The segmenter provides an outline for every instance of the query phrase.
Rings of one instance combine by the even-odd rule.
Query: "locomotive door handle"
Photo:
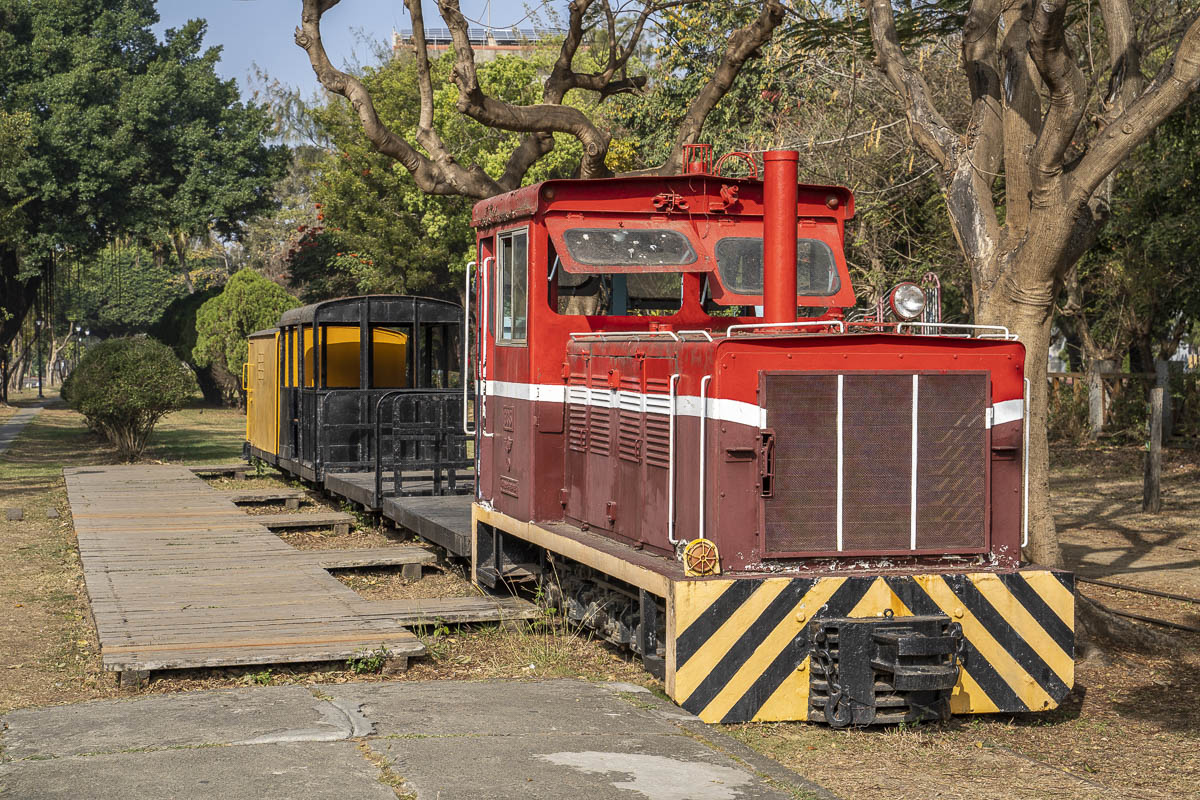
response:
[[[765,498],[773,497],[775,471],[775,460],[774,456],[775,442],[775,435],[773,431],[763,431],[762,438],[760,470],[761,482],[761,496]]]

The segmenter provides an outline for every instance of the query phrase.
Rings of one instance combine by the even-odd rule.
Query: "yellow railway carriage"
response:
[[[248,341],[248,360],[242,372],[248,405],[245,453],[315,482],[326,472],[351,472],[376,469],[377,461],[387,461],[395,452],[376,443],[377,423],[397,419],[418,424],[446,416],[442,405],[457,410],[461,388],[459,358],[462,312],[457,305],[436,299],[390,295],[340,298],[290,310],[282,314],[278,327],[253,334]]]

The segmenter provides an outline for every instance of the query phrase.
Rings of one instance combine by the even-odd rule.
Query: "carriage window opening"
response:
[[[452,388],[461,387],[461,328],[457,325],[439,323],[423,325],[422,343],[422,386],[432,388]]]
[[[525,343],[527,333],[527,232],[522,230],[499,235],[498,327],[497,341],[508,343]]]
[[[565,231],[563,238],[571,258],[579,264],[593,266],[661,266],[691,264],[697,260],[696,252],[685,235],[677,231],[657,229],[595,228],[577,228]]]
[[[720,240],[715,247],[720,280],[729,291],[741,295],[761,295],[763,291],[763,242],[761,238],[726,237]],[[800,238],[797,242],[797,294],[807,296],[822,296],[835,294],[840,289],[835,259],[829,246],[820,240]]]
[[[411,326],[393,325],[372,326],[371,332],[372,342],[371,354],[372,362],[372,388],[384,389],[407,388],[413,385],[411,373],[412,363],[409,344]]]
[[[556,278],[557,297],[556,312],[561,315],[646,316],[665,316],[678,312],[682,306],[682,273],[657,272],[653,273],[575,274],[559,269]]]

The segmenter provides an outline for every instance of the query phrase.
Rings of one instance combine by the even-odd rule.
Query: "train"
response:
[[[635,654],[682,708],[708,722],[813,721],[840,727],[945,719],[954,714],[1042,712],[1059,706],[1074,681],[1074,575],[1020,561],[1028,536],[1028,395],[1024,346],[1004,327],[942,323],[919,285],[899,283],[872,314],[858,312],[844,249],[855,198],[846,187],[799,184],[796,151],[735,154],[750,167],[742,177],[723,176],[725,159],[697,145],[679,175],[547,180],[481,201],[474,206],[475,258],[464,280],[464,306],[417,298],[350,298],[286,313],[277,329],[252,336],[247,452],[390,516],[406,496],[443,497],[462,517],[461,535],[430,538],[469,563],[472,580],[488,591],[530,592],[598,636]]]

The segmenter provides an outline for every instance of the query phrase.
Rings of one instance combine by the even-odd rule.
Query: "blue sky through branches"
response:
[[[223,49],[219,72],[223,77],[236,79],[245,97],[253,87],[247,78],[256,64],[274,78],[301,89],[307,95],[317,90],[317,82],[304,52],[293,43],[293,32],[300,19],[302,0],[159,0],[158,9],[162,20],[155,30],[160,34],[168,28],[178,27],[191,18],[205,18],[208,22],[207,46],[220,45]],[[401,0],[344,0],[327,14],[321,30],[327,51],[336,65],[372,62],[373,42],[388,42],[393,29],[402,30],[412,25]],[[519,23],[520,28],[529,26],[528,9],[541,6],[537,0],[494,0],[491,12],[492,25],[500,27]],[[469,18],[483,22],[487,20],[487,0],[462,0],[463,13]],[[443,26],[434,2],[424,2],[426,25],[431,28]],[[546,6],[565,10],[566,0],[549,0]]]

